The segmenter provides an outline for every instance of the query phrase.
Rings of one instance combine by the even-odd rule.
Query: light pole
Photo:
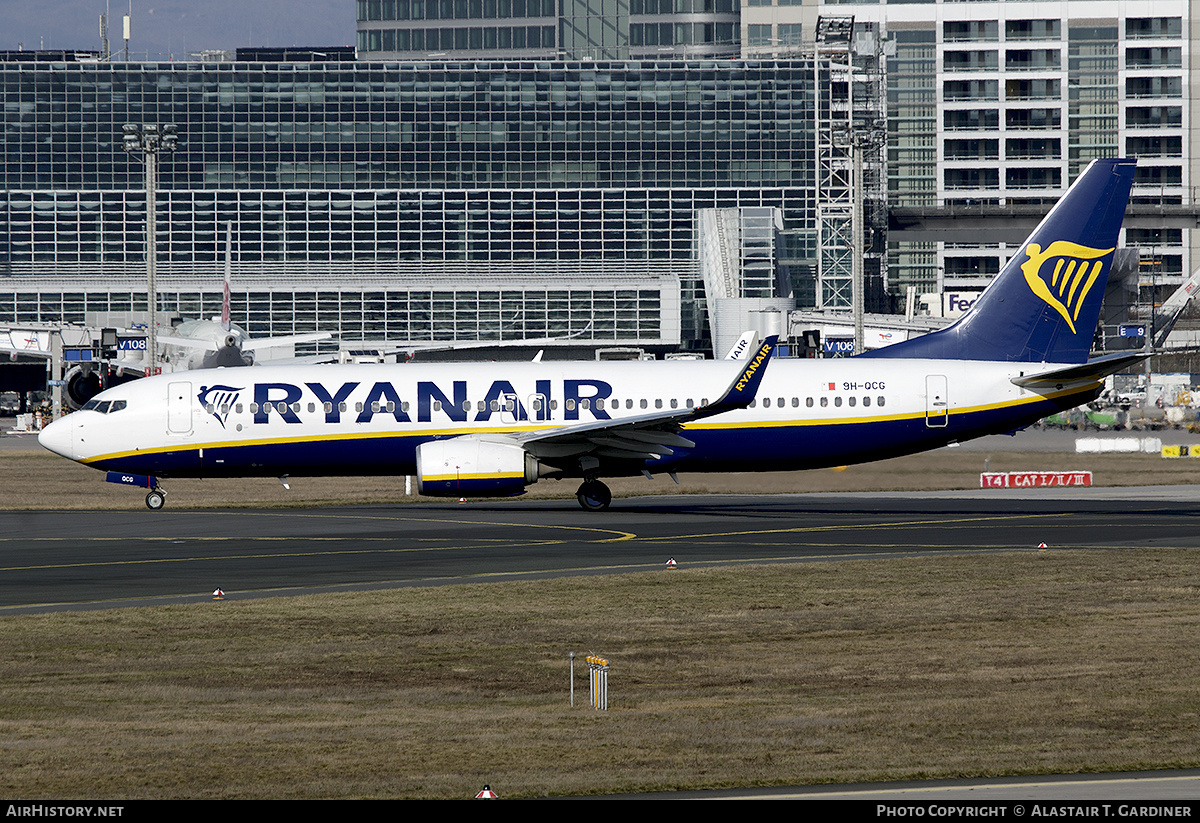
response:
[[[123,147],[129,154],[142,153],[145,163],[146,211],[146,257],[148,294],[147,365],[146,376],[157,373],[156,310],[157,306],[156,275],[156,198],[158,154],[171,154],[177,147],[176,126],[169,124],[159,126],[155,124],[125,124],[123,128]]]

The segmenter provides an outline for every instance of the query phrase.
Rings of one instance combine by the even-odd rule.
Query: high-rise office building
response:
[[[1190,43],[1196,21],[1189,0],[971,0],[803,0],[802,4],[748,0],[742,7],[746,56],[787,55],[796,43],[811,44],[821,17],[853,16],[859,29],[869,25],[881,33],[887,62],[888,138],[888,201],[891,208],[921,205],[969,222],[972,213],[995,208],[1035,211],[1055,201],[1091,158],[1131,155],[1139,161],[1132,201],[1135,208],[1179,208],[1193,205],[1195,142],[1192,118],[1197,65]],[[897,232],[891,236],[889,286],[900,293],[908,284],[929,292],[983,288],[1015,248],[1002,242],[908,242]],[[1171,220],[1155,227],[1129,220],[1123,243],[1141,249],[1144,277],[1174,284],[1200,264],[1200,233]]]
[[[361,59],[377,60],[416,59],[512,59],[553,58],[606,60],[621,59],[653,60],[668,57],[738,57],[739,51],[738,0],[485,0],[357,0],[358,51]]]

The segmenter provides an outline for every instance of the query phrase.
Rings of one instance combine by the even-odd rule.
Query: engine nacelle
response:
[[[78,410],[101,391],[105,388],[99,370],[105,366],[95,367],[76,366],[68,370],[64,378],[64,399],[71,408]],[[108,375],[108,388],[136,379],[141,376],[136,372],[131,373],[120,372]]]
[[[538,460],[519,445],[468,438],[458,438],[449,440],[425,442],[416,449],[418,490],[420,494],[430,496],[509,496],[523,493],[525,486],[536,482],[538,475]]]
[[[100,374],[90,367],[86,369],[80,366],[75,366],[68,371],[64,379],[65,387],[65,398],[68,404],[74,409],[80,408],[102,390]]]

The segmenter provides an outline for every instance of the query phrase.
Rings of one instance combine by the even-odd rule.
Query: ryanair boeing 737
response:
[[[166,500],[157,478],[346,475],[414,475],[422,495],[516,495],[541,477],[582,478],[577,497],[585,510],[606,510],[612,497],[600,477],[688,471],[761,471],[829,467],[914,453],[989,434],[1011,432],[1053,413],[1096,398],[1104,378],[1140,358],[1140,354],[1088,358],[1135,168],[1132,160],[1097,160],[1089,166],[969,311],[953,326],[848,360],[771,359],[776,340],[770,337],[741,360],[293,366],[201,370],[142,379],[100,393],[82,410],[51,424],[39,435],[42,446],[69,459],[109,472],[109,481],[148,487],[147,506],[157,510]]]

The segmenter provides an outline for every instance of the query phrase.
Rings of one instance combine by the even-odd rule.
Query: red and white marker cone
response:
[[[665,565],[667,569],[673,569],[677,568],[677,564],[673,557],[669,558]]]
[[[213,593],[213,600],[224,600],[224,592],[218,587]]]
[[[481,791],[475,796],[475,799],[498,799],[498,795],[491,790],[490,785],[485,785]]]

